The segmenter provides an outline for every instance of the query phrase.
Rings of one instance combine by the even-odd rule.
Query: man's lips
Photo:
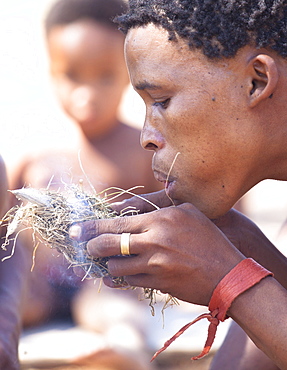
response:
[[[173,177],[169,176],[162,172],[158,171],[154,169],[153,168],[154,175],[157,181],[162,182],[166,184],[166,186],[174,181],[176,180]]]

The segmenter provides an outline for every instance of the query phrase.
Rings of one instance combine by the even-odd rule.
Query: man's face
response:
[[[125,49],[127,64],[133,86],[143,99],[146,106],[146,116],[141,138],[143,147],[154,151],[153,166],[155,177],[160,181],[166,182],[166,191],[176,204],[191,202],[212,219],[224,213],[238,200],[240,196],[257,182],[258,178],[254,170],[255,166],[256,139],[258,135],[256,127],[250,124],[248,117],[249,113],[246,97],[250,88],[244,74],[244,59],[240,56],[230,60],[210,61],[199,51],[191,51],[183,41],[169,42],[167,32],[152,25],[129,30],[126,38]]]

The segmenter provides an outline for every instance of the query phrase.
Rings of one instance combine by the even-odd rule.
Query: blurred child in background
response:
[[[123,52],[124,37],[113,22],[113,18],[125,10],[126,4],[121,0],[60,0],[52,5],[46,17],[45,26],[48,54],[52,79],[58,99],[64,111],[80,129],[80,145],[72,151],[51,152],[38,155],[23,162],[14,172],[11,182],[14,189],[29,186],[36,188],[46,188],[61,189],[67,184],[79,184],[79,180],[83,179],[83,188],[92,191],[85,174],[98,194],[111,186],[126,190],[137,185],[145,187],[138,192],[145,193],[158,190],[162,187],[155,181],[151,168],[151,154],[143,150],[140,145],[140,130],[121,122],[118,117],[119,108],[123,94],[129,83]],[[24,326],[36,325],[52,318],[69,317],[73,308],[72,302],[76,300],[77,311],[74,316],[82,323],[86,321],[81,309],[81,298],[74,298],[79,292],[79,286],[84,286],[89,295],[82,295],[96,301],[100,299],[105,300],[105,289],[98,295],[96,287],[81,282],[68,267],[62,255],[56,258],[55,253],[43,245],[37,249],[35,267],[30,279],[30,290],[27,296],[23,319]],[[124,293],[127,300],[131,292],[112,293],[111,299]],[[31,244],[32,239],[27,235],[27,242]],[[134,292],[131,299],[135,305]],[[97,316],[95,322],[101,322]],[[93,327],[98,330],[105,328]]]

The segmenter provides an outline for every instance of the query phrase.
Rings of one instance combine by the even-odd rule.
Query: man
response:
[[[141,139],[143,147],[154,152],[152,165],[156,179],[165,183],[165,192],[146,196],[162,209],[155,211],[135,199],[115,207],[119,209],[131,204],[138,206],[144,214],[118,219],[87,223],[71,228],[71,236],[80,239],[91,239],[88,245],[89,253],[95,257],[114,256],[120,254],[132,254],[129,258],[111,257],[109,263],[109,270],[112,276],[125,276],[130,285],[159,289],[187,302],[209,306],[212,331],[225,318],[227,312],[265,354],[280,368],[287,368],[287,355],[285,349],[287,333],[287,279],[286,260],[251,222],[240,214],[230,209],[243,194],[263,179],[287,180],[287,123],[286,119],[287,53],[287,1],[238,1],[129,0],[130,10],[118,20],[122,29],[126,34],[125,51],[131,82],[146,104],[146,116]],[[267,270],[246,257],[251,257],[274,274],[273,278]],[[203,354],[208,352],[211,341],[210,337]],[[113,286],[113,282],[105,280],[108,285]]]

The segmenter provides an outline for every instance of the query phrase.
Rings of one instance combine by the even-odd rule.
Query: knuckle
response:
[[[127,216],[123,216],[121,217],[115,219],[115,220],[113,233],[117,234],[121,234],[122,232],[128,228],[128,223],[129,221]]]
[[[162,258],[157,254],[152,255],[149,259],[147,264],[148,266],[148,268],[152,268],[153,270],[156,269],[161,269],[162,263]]]
[[[175,222],[178,223],[182,223],[186,218],[187,214],[189,214],[195,210],[195,206],[186,203],[179,206],[173,207],[175,206],[169,207],[159,211],[160,213],[162,210],[162,220],[167,223],[171,223],[173,226]]]
[[[98,226],[96,221],[85,221],[83,222],[76,222],[71,225],[70,230],[70,234],[71,236],[71,231],[76,233],[76,239],[82,241],[87,241],[97,236],[98,234]]]
[[[124,216],[120,216],[122,217],[117,217],[110,219],[106,219],[98,220],[94,222],[96,229],[93,231],[98,235],[105,233],[116,234],[120,234],[125,230],[127,229],[129,224],[129,220],[127,220],[131,217]]]

